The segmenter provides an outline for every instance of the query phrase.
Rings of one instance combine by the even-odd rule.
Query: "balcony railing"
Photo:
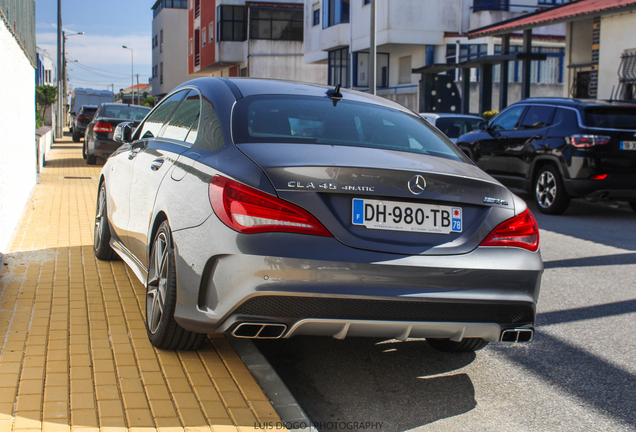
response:
[[[195,57],[194,65],[196,66],[200,66],[200,54],[196,54]]]
[[[488,11],[509,11],[510,4],[509,0],[474,0],[473,8],[473,12]]]
[[[199,17],[201,12],[201,8],[200,5],[197,5],[195,11],[195,18],[198,18]]]

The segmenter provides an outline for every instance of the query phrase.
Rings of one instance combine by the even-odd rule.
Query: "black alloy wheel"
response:
[[[489,342],[481,338],[465,338],[459,342],[454,342],[449,339],[427,338],[426,341],[431,347],[439,351],[452,353],[471,352],[479,350],[485,347]]]
[[[557,168],[552,165],[546,165],[540,169],[535,179],[535,201],[540,212],[551,215],[559,215],[565,212],[569,205],[570,201],[570,197],[566,191],[560,174]]]
[[[94,233],[94,252],[96,257],[101,260],[112,260],[116,258],[116,254],[110,245],[111,236],[107,212],[107,201],[106,188],[104,183],[101,183],[96,206],[96,211]]]
[[[148,337],[153,346],[161,349],[176,350],[192,350],[197,349],[206,341],[206,335],[188,331],[182,328],[174,319],[174,314],[176,303],[176,268],[170,228],[168,222],[164,221],[160,226],[154,238],[150,258],[148,278],[146,286],[147,291],[146,300],[146,324]]]

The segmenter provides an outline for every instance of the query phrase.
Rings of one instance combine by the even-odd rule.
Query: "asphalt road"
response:
[[[546,266],[538,308],[538,324],[534,342],[526,345],[491,344],[477,353],[455,355],[440,353],[428,347],[425,341],[390,342],[378,340],[298,337],[288,340],[258,341],[257,346],[273,366],[319,430],[448,431],[636,431],[636,214],[626,207],[617,208],[575,200],[564,216],[544,216],[531,206],[541,229],[541,252]]]

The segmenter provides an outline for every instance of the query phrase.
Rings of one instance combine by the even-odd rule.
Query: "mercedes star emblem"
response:
[[[417,195],[421,194],[425,189],[426,187],[426,182],[424,178],[420,175],[415,175],[409,180],[408,185],[409,190],[414,194]]]

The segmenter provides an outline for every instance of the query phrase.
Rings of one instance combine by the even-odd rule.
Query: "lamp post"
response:
[[[134,60],[133,49],[125,46],[122,46],[122,48],[131,50],[131,80],[132,100],[133,105],[134,103],[135,92],[134,85]]]
[[[62,89],[61,94],[60,105],[62,108],[61,114],[62,128],[67,122],[66,117],[67,113],[65,109],[65,102],[68,98],[67,89],[67,77],[65,47],[66,42],[69,37],[80,35],[84,35],[84,32],[80,32],[68,35],[67,35],[65,31],[62,31],[62,66],[61,70],[62,84]],[[73,61],[78,63],[78,60]]]

